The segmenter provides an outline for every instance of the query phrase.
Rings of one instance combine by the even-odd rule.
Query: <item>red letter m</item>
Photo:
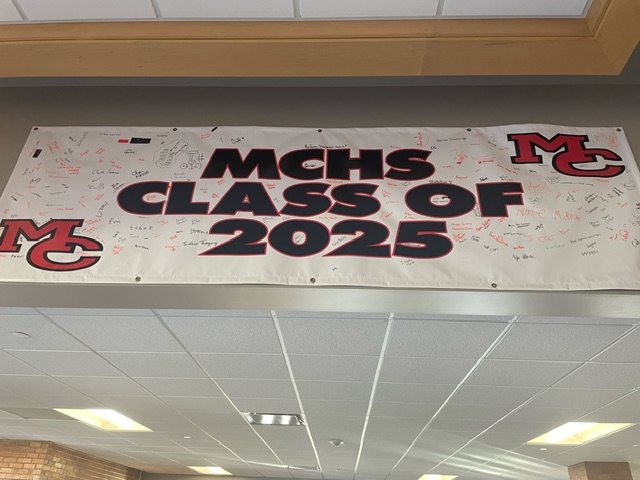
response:
[[[23,237],[28,241],[38,242],[29,248],[26,258],[29,264],[38,269],[50,271],[74,271],[89,268],[99,261],[100,257],[94,256],[82,256],[68,262],[58,262],[48,258],[51,253],[63,253],[67,254],[74,253],[77,246],[83,251],[98,252],[103,250],[102,244],[91,238],[75,235],[73,230],[83,225],[83,220],[52,220],[39,227],[31,219],[20,219],[18,220],[1,220],[0,225],[3,230],[0,236],[0,252],[20,253],[22,245],[18,243],[19,238]]]
[[[536,154],[536,147],[546,152],[559,152],[553,158],[552,164],[554,169],[563,175],[582,177],[614,177],[624,172],[625,166],[605,164],[602,168],[583,169],[574,167],[582,164],[598,162],[598,157],[618,162],[623,160],[612,151],[603,149],[591,149],[585,148],[585,143],[589,141],[588,136],[580,135],[557,134],[550,140],[538,133],[524,133],[522,134],[509,134],[507,139],[515,143],[517,155],[511,157],[512,164],[541,164],[543,160],[542,156]]]

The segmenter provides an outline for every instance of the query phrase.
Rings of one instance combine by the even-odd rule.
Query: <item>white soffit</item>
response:
[[[438,7],[438,0],[397,0],[390,2],[383,0],[300,0],[300,10],[302,18],[333,18],[401,17],[432,17],[436,15]]]
[[[0,22],[14,22],[21,21],[22,19],[21,15],[15,7],[11,0],[0,0]]]
[[[170,0],[156,0],[163,18],[202,19],[225,18],[251,18],[255,19],[282,18],[294,18],[293,0]]]
[[[156,18],[151,2],[147,0],[54,0],[20,0],[20,4],[29,20],[36,21],[93,20],[141,19],[152,19]]]
[[[490,17],[521,17],[525,16],[550,17],[582,16],[589,0],[538,0],[534,1],[528,0],[443,0],[444,4],[442,12],[443,16]]]

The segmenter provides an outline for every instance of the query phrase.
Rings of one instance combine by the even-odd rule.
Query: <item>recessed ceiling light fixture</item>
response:
[[[605,423],[583,422],[569,422],[551,431],[529,441],[527,444],[536,445],[581,445],[622,430],[634,425],[634,423]]]
[[[263,413],[257,413],[250,412],[246,413],[241,413],[250,424],[259,425],[286,426],[298,426],[305,425],[300,414],[285,414]]]
[[[214,466],[188,466],[188,468],[202,474],[213,475],[233,475],[229,472],[220,467]]]
[[[430,474],[426,474],[422,476],[417,480],[452,480],[456,478],[457,478],[457,476],[451,475],[444,475]]]
[[[15,337],[22,338],[30,338],[31,336],[27,333],[19,331],[14,331],[10,333]]]
[[[107,409],[61,409],[57,408],[53,410],[61,413],[76,419],[92,427],[107,431],[124,431],[151,432],[152,430],[113,410]]]

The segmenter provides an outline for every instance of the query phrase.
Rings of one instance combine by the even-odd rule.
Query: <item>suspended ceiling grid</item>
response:
[[[4,438],[49,440],[149,472],[188,475],[186,466],[215,464],[243,478],[324,478],[328,480],[417,480],[423,473],[458,474],[460,480],[524,479],[567,479],[566,466],[587,460],[640,462],[639,425],[581,447],[527,446],[525,442],[568,421],[640,422],[640,332],[637,319],[609,318],[479,316],[265,311],[26,308],[9,307],[0,309],[0,408],[114,408],[152,429],[153,433],[105,433],[72,420],[25,419],[0,411],[0,435]],[[307,427],[249,426],[239,412],[303,413]],[[320,467],[322,471],[288,470],[259,464]],[[335,448],[329,440],[342,439],[345,445]]]

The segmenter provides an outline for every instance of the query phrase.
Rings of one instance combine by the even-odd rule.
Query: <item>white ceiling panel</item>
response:
[[[180,339],[189,351],[201,353],[278,353],[282,351],[271,319],[255,317],[207,317],[199,318],[187,317],[164,317],[165,322]]]
[[[180,412],[199,412],[233,414],[237,414],[237,412],[231,403],[224,397],[217,398],[209,397],[159,397],[161,401],[173,409]]]
[[[585,414],[589,413],[592,409],[575,407],[576,408],[548,408],[525,406],[510,414],[507,421],[528,422],[542,422],[547,421],[556,422],[560,425],[572,421],[576,421]]]
[[[279,379],[286,379],[290,377],[282,355],[274,354],[259,354],[255,355],[243,354],[195,354],[195,358],[199,361],[205,370],[214,378]]]
[[[147,0],[111,0],[107,1],[95,0],[58,0],[54,2],[49,0],[19,0],[21,5],[29,20],[33,21],[70,20],[139,19],[156,19],[152,4]]]
[[[332,415],[343,416],[365,416],[368,408],[368,402],[361,402],[340,400],[315,400],[309,399],[302,402],[306,414],[320,416]]]
[[[401,403],[379,402],[375,402],[372,406],[371,415],[378,416],[403,417],[422,417],[426,419],[431,418],[437,411],[441,404],[417,403]]]
[[[38,394],[42,393],[57,394],[76,394],[77,392],[68,386],[48,376],[28,376],[6,375],[0,377],[0,383],[3,388],[13,393],[20,395]]]
[[[490,354],[489,358],[504,359],[545,360],[588,360],[613,342],[629,329],[625,326],[532,324],[516,324]]]
[[[251,382],[244,379],[217,379],[216,382],[221,389],[230,397],[237,398],[254,398],[258,399],[262,398],[277,399],[296,399],[291,380],[273,380],[251,379]]]
[[[301,18],[338,18],[359,17],[363,18],[370,17],[431,17],[436,15],[438,7],[438,0],[397,0],[392,3],[380,0],[300,0]]]
[[[363,401],[368,402],[371,395],[373,384],[364,382],[337,382],[315,381],[305,381],[299,380],[296,383],[301,399],[333,400],[350,401]]]
[[[446,405],[438,415],[439,418],[470,419],[481,418],[496,421],[509,414],[515,407],[507,404],[497,403],[491,405],[460,405],[450,404]]]
[[[321,318],[280,318],[279,322],[288,354],[370,355],[379,355],[386,331],[387,323],[386,319],[343,319]]]
[[[612,346],[595,358],[594,360],[598,362],[618,362],[622,363],[627,362],[631,362],[640,363],[640,330],[637,329],[617,342]]]
[[[0,316],[0,348],[5,349],[40,350],[59,350],[78,351],[89,350],[82,343],[65,332],[43,316],[39,315],[24,315],[6,314]],[[12,332],[20,332],[28,334],[30,337],[24,337],[12,335]]]
[[[300,413],[300,408],[297,400],[289,399],[270,399],[262,398],[258,399],[246,398],[232,398],[231,400],[237,409],[243,412],[281,413]]]
[[[417,403],[424,403],[441,404],[448,398],[455,388],[456,384],[448,385],[418,384],[386,383],[379,382],[376,388],[375,397],[376,402],[394,402]]]
[[[98,315],[90,316],[63,316],[51,315],[50,318],[61,327],[94,350],[101,351],[144,352],[183,352],[184,350],[168,331],[162,325],[157,318],[150,316],[102,316]]]
[[[139,378],[135,381],[155,396],[188,397],[221,397],[224,395],[217,386],[209,379],[168,378]]]
[[[519,387],[468,385],[464,384],[456,393],[450,401],[449,404],[472,405],[501,405],[513,407],[520,405],[540,392],[542,388],[536,387]]]
[[[596,386],[600,389],[618,389],[635,388],[640,386],[640,364],[635,364],[613,363],[610,364],[590,363],[583,366],[554,386],[560,388],[582,388],[587,389]]]
[[[0,375],[42,375],[43,372],[36,369],[26,364],[22,361],[5,352],[0,351]]]
[[[594,409],[599,408],[631,392],[629,389],[624,390],[575,389],[553,388],[547,390],[528,404],[533,407],[564,408],[576,407],[577,408],[589,408]]]
[[[504,325],[497,323],[467,322],[444,322],[432,321],[418,322],[410,320],[397,320],[394,324],[386,355],[391,356],[416,357],[443,357],[476,358],[483,354],[486,350],[504,329]]]
[[[576,362],[551,362],[529,361],[491,360],[484,360],[478,368],[466,382],[470,385],[522,386],[534,386],[545,387],[550,386],[581,365]]]
[[[198,366],[187,354],[181,353],[123,353],[105,352],[102,355],[117,367],[131,377],[156,377],[165,378],[169,377],[198,378],[205,378],[206,376]]]
[[[295,379],[300,380],[343,381],[372,382],[374,378],[376,369],[378,362],[378,358],[371,356],[339,356],[317,355],[290,355],[290,361]]]
[[[123,377],[117,378],[71,377],[60,376],[55,378],[65,384],[89,396],[100,395],[137,396],[151,395],[145,389],[129,378]]]
[[[111,365],[97,354],[90,352],[71,352],[49,351],[14,351],[10,353],[37,369],[49,375],[74,376],[116,377],[125,375],[116,368]]]
[[[478,16],[498,17],[513,16],[535,16],[539,17],[556,16],[581,16],[589,0],[538,0],[534,1],[526,0],[444,0],[444,5],[442,13],[445,16],[467,16],[471,17]]]
[[[418,357],[387,357],[384,361],[380,377],[380,382],[417,383],[442,384],[458,384],[463,378],[471,369],[476,362],[471,359],[439,358]]]
[[[163,18],[294,18],[293,2],[289,0],[236,0],[232,1],[222,0],[191,0],[187,1],[177,0],[157,0]]]

